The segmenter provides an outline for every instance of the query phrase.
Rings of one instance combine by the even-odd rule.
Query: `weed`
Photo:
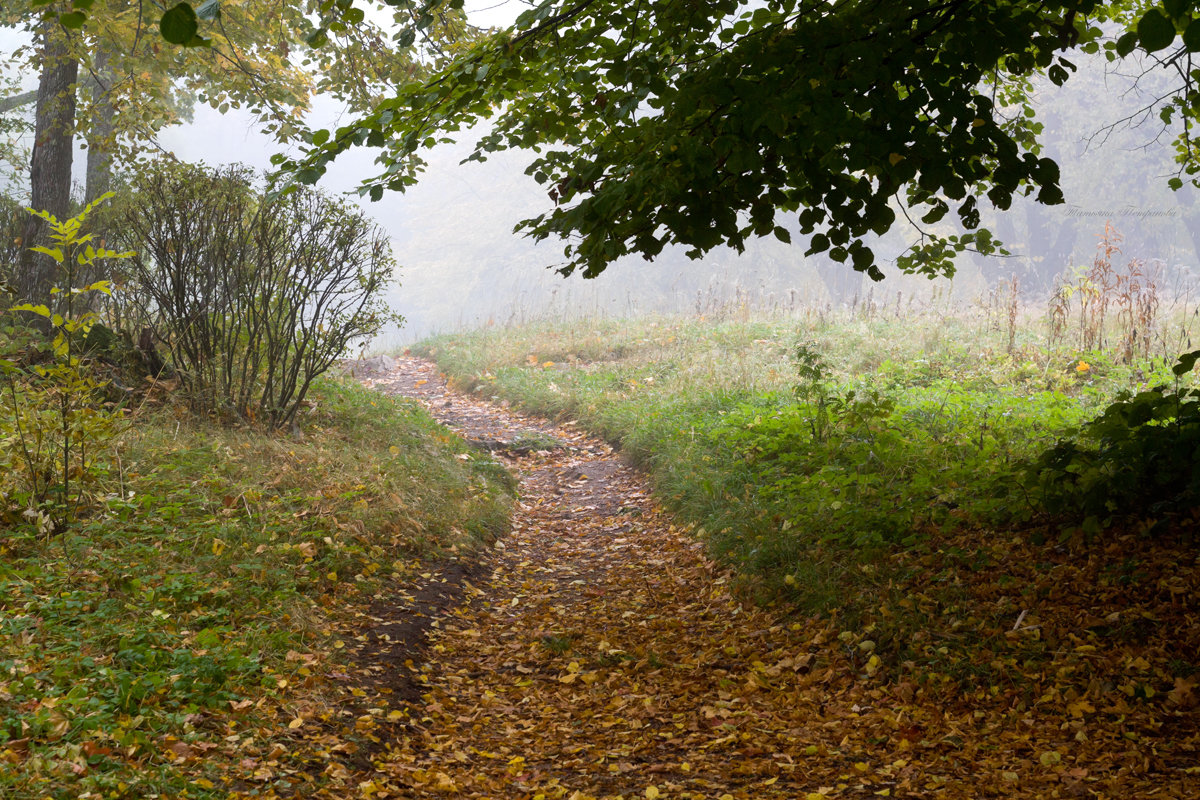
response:
[[[1115,335],[1118,341],[1116,348],[1124,364],[1132,363],[1135,357],[1149,359],[1160,305],[1158,288],[1161,281],[1161,268],[1155,263],[1148,264],[1140,259],[1131,259],[1121,268],[1114,265],[1114,257],[1120,253],[1121,234],[1107,222],[1091,266],[1085,270],[1076,270],[1071,280],[1058,279],[1048,302],[1049,331],[1051,344],[1064,341],[1072,311],[1077,314],[1079,350],[1083,352],[1102,351],[1106,346],[1106,336]],[[1109,334],[1109,310],[1115,308],[1116,332]]]
[[[541,645],[549,652],[556,655],[565,655],[571,651],[575,637],[573,634],[548,634],[541,637]]]

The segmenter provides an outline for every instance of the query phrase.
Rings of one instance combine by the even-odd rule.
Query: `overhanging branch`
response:
[[[4,113],[35,101],[37,96],[37,90],[31,90],[26,92],[8,97],[0,98],[0,113]]]

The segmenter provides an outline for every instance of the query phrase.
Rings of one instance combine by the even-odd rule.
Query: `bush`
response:
[[[1078,439],[1060,441],[1026,468],[1027,482],[1039,508],[1048,514],[1082,523],[1086,531],[1093,532],[1122,518],[1155,518],[1159,523],[1200,507],[1200,390],[1161,386],[1135,394],[1126,393],[1084,427]],[[1173,371],[1181,377],[1191,371],[1200,354],[1200,350],[1183,355]]]
[[[114,222],[122,245],[139,253],[130,263],[126,298],[164,343],[194,407],[280,427],[291,423],[313,380],[343,355],[351,342],[374,335],[390,317],[379,296],[391,277],[394,265],[386,235],[360,211],[310,189],[275,200],[254,185],[251,171],[237,166],[214,171],[199,166],[159,164],[132,183],[131,198]]]
[[[96,315],[85,308],[90,296],[110,294],[107,280],[79,287],[78,275],[94,273],[100,263],[132,255],[94,246],[94,234],[84,233],[84,224],[98,203],[111,197],[105,194],[69,220],[61,221],[46,212],[32,211],[49,225],[49,246],[34,247],[54,262],[56,285],[43,303],[20,303],[7,310],[5,317],[24,313],[45,321],[53,336],[47,352],[18,353],[19,331],[11,319],[4,319],[0,339],[5,345],[0,354],[0,514],[9,515],[17,511],[35,521],[41,531],[51,532],[74,520],[85,503],[88,487],[102,470],[97,459],[116,432],[123,410],[103,403],[104,380],[98,379],[80,356],[80,345],[95,325]]]

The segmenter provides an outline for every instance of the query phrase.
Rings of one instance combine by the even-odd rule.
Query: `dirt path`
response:
[[[521,498],[511,531],[471,574],[460,569],[432,604],[420,630],[428,646],[402,649],[389,666],[410,703],[369,766],[359,787],[364,797],[615,798],[704,798],[708,800],[844,797],[1033,797],[1149,796],[1121,792],[1135,785],[1163,797],[1182,797],[1191,774],[1172,764],[1169,780],[1127,734],[1089,729],[1083,713],[1066,715],[1010,686],[961,694],[943,680],[940,689],[888,678],[862,636],[843,640],[821,620],[791,621],[739,602],[693,537],[676,529],[651,500],[644,478],[621,463],[610,447],[565,425],[555,426],[449,391],[431,364],[406,357],[393,372],[366,382],[381,391],[415,396],[448,425],[497,454],[520,478]],[[383,613],[376,638],[391,624]]]
[[[499,543],[478,585],[468,585],[466,601],[438,623],[426,664],[416,665],[425,689],[406,735],[378,762],[378,784],[403,796],[574,797],[801,797],[821,790],[802,766],[811,747],[828,748],[822,722],[856,713],[818,688],[840,667],[814,665],[809,643],[763,612],[738,603],[692,537],[675,529],[649,498],[643,477],[621,463],[610,447],[567,427],[531,419],[450,391],[431,364],[402,358],[395,372],[368,382],[378,390],[417,397],[442,421],[495,452],[520,475],[521,497],[511,535]],[[901,777],[884,764],[856,771],[851,742],[841,760],[857,784],[869,782],[877,792]],[[560,440],[562,446],[520,454],[528,441],[549,445],[548,436]]]

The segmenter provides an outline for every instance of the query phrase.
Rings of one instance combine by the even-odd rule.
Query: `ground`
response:
[[[942,674],[879,658],[870,630],[841,631],[828,619],[757,607],[733,589],[733,577],[705,558],[702,544],[657,506],[644,479],[606,445],[565,424],[530,419],[449,389],[432,364],[406,357],[391,372],[365,379],[376,390],[416,397],[444,422],[504,461],[521,479],[512,531],[478,562],[451,561],[428,571],[425,584],[376,608],[359,643],[358,667],[392,698],[388,726],[375,729],[376,747],[360,759],[360,792],[367,797],[623,798],[1016,797],[1200,797],[1194,675],[1176,679],[1168,699],[1157,667],[1168,622],[1189,638],[1197,627],[1187,599],[1171,596],[1181,617],[1167,620],[1150,615],[1130,621],[1117,602],[1059,613],[1023,603],[1021,569],[1033,566],[1023,542],[1004,542],[981,569],[983,588],[966,590],[962,602],[999,627],[969,638],[976,675]],[[1077,580],[1093,567],[1052,551],[1038,567]],[[1105,653],[1107,631],[1131,626],[1123,636],[1145,650],[1149,660],[1137,661],[1124,646]],[[970,614],[914,593],[911,607],[932,617]],[[952,657],[955,640],[935,631],[928,651]],[[1177,579],[1193,586],[1195,564],[1179,563]],[[1019,584],[1002,590],[1001,573]]]

